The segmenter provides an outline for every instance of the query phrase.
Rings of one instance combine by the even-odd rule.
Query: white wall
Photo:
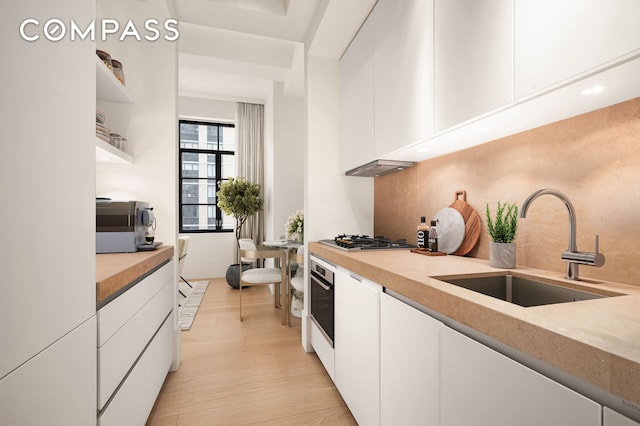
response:
[[[267,241],[275,238],[273,232],[276,187],[275,186],[275,175],[277,171],[276,154],[275,125],[275,119],[276,113],[274,107],[274,99],[276,95],[271,87],[265,98],[264,107],[264,181],[263,190],[264,198],[263,213],[265,227],[264,232],[264,236]]]
[[[182,274],[187,280],[194,279],[224,277],[228,266],[236,262],[234,256],[236,244],[235,235],[232,231],[223,233],[203,233],[181,234],[190,238],[188,254],[185,259]]]
[[[189,233],[184,235],[190,238],[187,258],[185,258],[182,274],[187,280],[192,279],[204,278],[223,277],[228,266],[234,263],[234,252],[236,244],[234,233]],[[184,96],[180,96],[178,103],[178,114],[180,118],[189,119],[198,119],[217,122],[235,122],[236,102],[203,98],[199,98]]]
[[[178,114],[181,119],[206,120],[225,122],[235,122],[236,105],[235,102],[218,100],[201,97],[180,96],[178,100]]]
[[[340,118],[340,69],[338,60],[309,56],[307,64],[307,139],[307,184],[305,196],[305,240],[312,241],[332,237],[339,233],[360,233],[371,234],[373,230],[373,178],[347,177],[340,166],[339,126]]]
[[[286,234],[284,226],[287,219],[295,210],[304,208],[304,152],[305,138],[304,115],[304,101],[300,98],[284,97],[284,84],[275,82],[273,89],[273,145],[272,152],[274,165],[271,175],[272,198],[269,219],[266,224],[266,231],[265,235],[267,239],[276,239]]]
[[[98,103],[105,110],[108,125],[111,114],[119,115],[118,120],[125,123],[119,131],[128,139],[129,152],[134,158],[134,165],[98,164],[96,168],[96,195],[121,200],[135,200],[148,201],[154,209],[157,222],[156,239],[170,245],[176,245],[177,231],[177,123],[177,43],[161,39],[153,42],[128,39],[122,42],[114,38],[105,42],[99,41],[97,46],[123,62],[127,86],[133,92],[134,104],[130,105],[105,102]],[[129,18],[142,22],[150,17],[163,21],[169,17],[165,2],[161,0],[151,0],[147,2],[112,1],[98,0],[96,16],[114,18],[126,23]]]
[[[265,114],[264,138],[265,146],[265,179],[264,192],[265,238],[269,239],[278,238],[284,234],[284,224],[292,211],[303,208],[304,153],[304,101],[299,98],[284,97],[283,83],[272,82],[273,89],[269,98],[264,100]],[[234,262],[235,237],[233,233],[195,233],[187,234],[190,238],[188,256],[184,263],[182,275],[187,279],[221,277],[225,276],[227,267]],[[181,96],[179,100],[179,117],[184,118],[197,118],[214,121],[235,121],[235,102],[229,101]]]
[[[308,55],[306,66],[306,121],[307,143],[305,155],[305,167],[306,171],[304,200],[305,210],[305,241],[314,241],[332,237],[339,233],[356,233],[373,234],[373,178],[346,177],[340,163],[340,67],[339,60]],[[302,346],[308,351],[312,350],[309,339],[309,298],[306,296],[302,316]],[[308,287],[305,294],[309,294]]]

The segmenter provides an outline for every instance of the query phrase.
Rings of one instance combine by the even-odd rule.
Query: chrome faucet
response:
[[[554,189],[542,189],[530,194],[521,206],[519,218],[525,218],[528,210],[532,202],[540,196],[546,194],[553,195],[560,199],[566,205],[569,215],[569,242],[568,249],[562,252],[561,259],[567,262],[567,271],[566,278],[573,280],[579,280],[579,275],[578,266],[581,264],[592,266],[601,267],[605,262],[605,258],[603,254],[599,253],[599,236],[595,235],[595,252],[578,252],[576,245],[576,217],[575,210],[570,200],[562,193]]]

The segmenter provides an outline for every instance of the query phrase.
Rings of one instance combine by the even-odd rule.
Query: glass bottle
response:
[[[438,252],[438,238],[437,229],[436,224],[437,226],[437,221],[433,220],[432,219],[431,224],[429,231],[428,242],[428,247],[430,252]]]
[[[423,215],[420,219],[420,223],[417,227],[417,245],[418,249],[424,250],[428,250],[428,234],[429,228],[426,223],[426,219]]]

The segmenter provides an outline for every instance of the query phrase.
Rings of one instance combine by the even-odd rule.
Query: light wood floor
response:
[[[333,425],[357,425],[315,353],[305,353],[300,342],[300,320],[294,317],[290,328],[280,324],[280,310],[273,307],[273,299],[267,287],[261,286],[243,289],[243,323],[239,320],[238,291],[229,287],[223,279],[213,279],[210,283],[191,329],[182,333],[182,363],[177,371],[168,375],[147,423],[148,426],[247,425],[251,424],[296,425],[328,424]]]

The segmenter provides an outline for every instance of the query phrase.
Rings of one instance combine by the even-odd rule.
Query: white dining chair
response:
[[[288,301],[288,307],[290,314],[300,319],[304,301],[304,279],[305,253],[304,246],[301,246],[289,253],[289,266],[288,270],[289,278]],[[289,312],[287,315],[287,324],[290,325]],[[293,270],[296,266],[295,276]]]
[[[242,288],[250,286],[265,285],[274,284],[274,307],[281,308],[281,285],[286,287],[287,281],[287,275],[286,271],[287,267],[287,257],[286,252],[278,249],[273,249],[262,246],[258,247],[250,239],[251,243],[245,240],[240,247],[240,258],[248,262],[257,264],[259,259],[274,259],[274,267],[258,267],[241,272],[239,286],[239,300],[240,320],[243,321],[242,308]],[[288,317],[284,314],[286,310],[282,309],[282,325],[286,323]]]
[[[256,246],[254,241],[250,238],[242,238],[238,240],[240,249],[243,250],[256,250]],[[240,264],[250,264],[253,268],[257,267],[258,263],[256,259],[252,259],[241,257]]]
[[[190,288],[194,288],[183,276],[183,269],[186,258],[188,251],[189,242],[190,240],[188,236],[181,236],[178,240],[178,277]],[[178,287],[178,291],[182,297],[186,297],[186,296]]]

